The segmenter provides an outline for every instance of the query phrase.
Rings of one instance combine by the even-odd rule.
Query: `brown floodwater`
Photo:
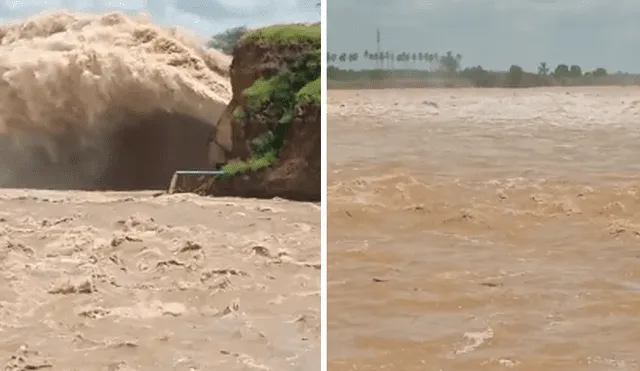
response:
[[[328,240],[328,348],[330,370],[637,370],[640,366],[640,141],[640,88],[552,88],[517,90],[495,89],[328,91],[328,157],[329,169]]]

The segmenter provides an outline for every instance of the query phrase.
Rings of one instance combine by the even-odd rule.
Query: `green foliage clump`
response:
[[[233,116],[237,121],[241,122],[243,121],[245,117],[245,113],[243,108],[241,107],[236,107],[236,108],[233,112]]]
[[[321,82],[319,77],[305,85],[297,94],[297,100],[298,104],[313,102],[320,105],[321,99]]]
[[[270,166],[273,161],[275,161],[276,155],[275,153],[266,153],[261,156],[255,156],[247,161],[234,161],[227,164],[222,167],[223,174],[218,176],[219,179],[229,179],[237,175],[245,173],[249,171],[255,171]]]
[[[248,88],[244,92],[248,109],[254,113],[259,111],[270,102],[277,102],[279,105],[286,104],[290,99],[288,90],[290,89],[289,81],[281,76],[279,75],[268,78],[261,78],[257,80]]]
[[[524,75],[524,71],[521,67],[516,65],[512,65],[509,70],[508,74],[509,82],[510,87],[519,87]]]

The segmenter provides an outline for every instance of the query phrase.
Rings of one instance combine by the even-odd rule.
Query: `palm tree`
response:
[[[543,76],[547,76],[549,73],[549,68],[546,62],[541,62],[538,68],[538,74]]]
[[[335,63],[338,58],[338,55],[335,53],[328,52],[327,55],[327,63]]]
[[[370,59],[373,63],[374,61],[374,66],[376,66],[375,61],[379,60],[378,59],[377,53],[369,53],[369,61]]]
[[[441,67],[445,69],[449,74],[452,74],[456,72],[459,68],[459,63],[461,59],[461,55],[456,55],[454,56],[452,51],[448,51],[441,59]]]
[[[396,61],[400,63],[404,63],[405,61],[405,52],[400,52],[402,53],[397,54],[396,59]],[[401,68],[404,68],[404,65],[402,65],[403,67]]]

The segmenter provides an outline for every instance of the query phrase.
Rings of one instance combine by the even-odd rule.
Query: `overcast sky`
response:
[[[329,0],[327,4],[328,49],[331,53],[376,51],[376,27],[381,29],[382,49],[397,52],[445,52],[449,50],[463,55],[462,66],[481,65],[488,69],[507,69],[512,64],[517,64],[530,71],[535,71],[540,62],[545,61],[554,68],[557,63],[580,64],[586,71],[602,66],[612,71],[640,72],[640,0],[350,0]],[[351,68],[369,66],[367,62],[361,61],[356,64],[348,64]]]
[[[320,22],[320,11],[316,6],[316,0],[167,0],[167,10],[166,19],[158,22],[182,26],[205,36],[211,35],[232,27],[244,25],[251,27],[287,22]],[[144,11],[145,0],[116,0],[112,1],[102,0],[5,0],[7,11],[0,10],[0,21],[6,22],[12,19],[19,18],[36,13],[43,10],[50,10],[70,7],[74,7],[82,11],[96,11],[92,6],[93,3],[102,3],[107,8],[117,8],[129,11]],[[217,13],[217,19],[211,19],[212,13]],[[226,13],[220,19],[220,13]]]

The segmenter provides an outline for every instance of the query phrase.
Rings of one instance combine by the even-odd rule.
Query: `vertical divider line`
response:
[[[327,273],[328,269],[327,264],[327,172],[327,50],[327,11],[326,0],[321,0],[321,103],[321,204],[321,340],[321,370],[327,370]]]

